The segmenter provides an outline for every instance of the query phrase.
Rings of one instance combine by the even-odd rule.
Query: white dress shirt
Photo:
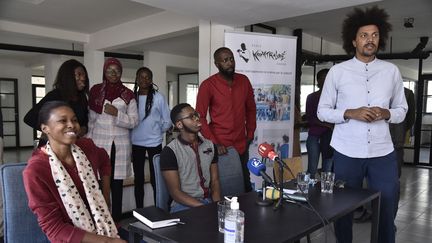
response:
[[[335,150],[349,157],[356,158],[371,158],[384,156],[390,153],[394,150],[389,130],[389,123],[399,123],[403,121],[407,110],[407,103],[404,95],[403,82],[401,75],[397,67],[391,63],[376,58],[371,62],[365,64],[354,57],[353,59],[343,62],[332,67],[328,73],[325,82],[318,107],[317,115],[320,120],[324,122],[335,123],[331,144]],[[351,119],[344,119],[344,114],[347,109],[354,109],[362,107],[373,107],[376,106],[390,110],[390,119],[371,122],[367,122]]]

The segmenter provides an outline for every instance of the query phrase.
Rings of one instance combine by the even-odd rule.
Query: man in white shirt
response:
[[[353,59],[341,63],[332,67],[327,76],[318,107],[317,115],[321,121],[335,124],[331,145],[335,150],[334,157],[334,168],[336,179],[345,181],[347,187],[361,188],[363,179],[366,178],[370,189],[381,191],[381,205],[378,238],[379,243],[395,243],[394,210],[396,206],[399,184],[396,158],[389,130],[389,123],[399,123],[403,121],[407,110],[407,105],[404,94],[402,77],[397,67],[391,63],[380,60],[376,58],[377,51],[384,48],[391,26],[387,21],[388,15],[384,10],[374,7],[363,10],[357,8],[349,14],[343,24],[343,46],[347,53],[356,55]],[[352,242],[352,213],[335,222],[335,232],[339,243]]]

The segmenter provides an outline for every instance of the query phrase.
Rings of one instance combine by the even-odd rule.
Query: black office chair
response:
[[[166,186],[165,181],[163,177],[162,172],[160,168],[160,156],[161,155],[157,154],[153,157],[153,163],[155,175],[156,189],[156,199],[155,206],[160,208],[168,212],[170,211],[170,207],[169,204],[171,200],[170,197],[169,192]]]

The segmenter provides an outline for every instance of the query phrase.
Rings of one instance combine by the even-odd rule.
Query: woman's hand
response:
[[[126,241],[119,238],[108,238],[110,239],[106,242],[111,243],[128,243]]]
[[[110,104],[106,103],[104,106],[104,112],[107,114],[117,117],[118,113],[118,109],[114,106]]]

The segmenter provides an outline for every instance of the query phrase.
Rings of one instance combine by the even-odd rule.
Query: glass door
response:
[[[7,148],[14,148],[19,146],[19,137],[18,114],[18,98],[17,79],[0,78],[0,106],[2,114],[3,122],[2,120],[4,147]]]
[[[418,83],[416,111],[416,116],[414,137],[415,141],[414,144],[414,165],[432,166],[432,74],[424,74],[421,75]]]

